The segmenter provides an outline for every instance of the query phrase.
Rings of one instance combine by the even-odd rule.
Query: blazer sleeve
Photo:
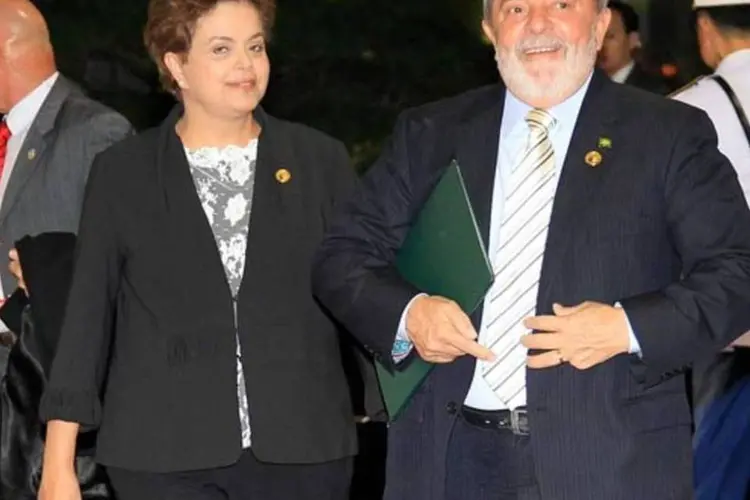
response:
[[[60,420],[79,423],[85,428],[98,427],[101,414],[100,390],[106,372],[107,360],[113,329],[114,311],[119,280],[121,260],[111,202],[116,197],[117,189],[109,168],[117,165],[105,165],[106,161],[100,154],[94,162],[86,188],[80,225],[74,257],[74,267],[63,324],[54,359],[48,385],[41,402],[40,414],[43,421]]]
[[[407,121],[402,114],[397,123],[393,136],[381,156],[369,170],[354,191],[354,195],[340,207],[316,255],[313,267],[313,286],[315,295],[322,303],[375,357],[385,363],[390,363],[390,356],[401,314],[411,298],[419,292],[401,277],[394,266],[396,252],[406,237],[413,211],[411,195],[407,129]]]
[[[682,262],[682,279],[661,290],[629,298],[621,301],[641,346],[643,363],[636,373],[646,385],[654,385],[687,368],[694,361],[706,352],[717,352],[750,328],[750,213],[732,165],[717,149],[717,139],[713,126],[703,111],[690,110],[691,116],[685,120],[674,144],[665,180],[665,199],[667,218],[673,244]]]

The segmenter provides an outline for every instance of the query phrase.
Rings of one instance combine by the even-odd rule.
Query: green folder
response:
[[[397,255],[396,267],[403,278],[420,290],[431,295],[438,295],[452,299],[468,314],[472,313],[482,301],[493,281],[493,274],[458,164],[454,160],[445,172],[418,215]],[[416,355],[404,362],[406,367],[390,372],[378,362],[376,367],[379,383],[389,420],[394,421],[407,405],[412,396],[426,378],[433,366]]]

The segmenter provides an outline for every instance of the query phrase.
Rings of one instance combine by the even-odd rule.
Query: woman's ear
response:
[[[179,87],[180,89],[184,90],[188,87],[184,75],[183,67],[184,65],[184,59],[182,56],[172,52],[169,52],[164,55],[163,60],[164,64]]]

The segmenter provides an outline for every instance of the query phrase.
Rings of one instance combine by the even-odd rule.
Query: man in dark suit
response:
[[[635,55],[641,46],[640,33],[639,27],[640,23],[639,16],[635,9],[627,3],[616,0],[611,0],[608,5],[611,12],[611,21],[599,54],[599,66],[616,82],[630,85],[665,96],[670,91],[667,83],[660,75],[647,71],[640,62],[635,59]]]
[[[437,365],[404,412],[390,427],[385,500],[659,500],[692,498],[691,420],[683,371],[700,352],[725,346],[750,327],[750,215],[731,165],[718,151],[715,132],[704,112],[614,82],[593,67],[611,16],[604,0],[584,0],[551,4],[545,0],[488,0],[483,27],[495,46],[502,83],[405,112],[397,122],[393,138],[336,221],[316,257],[313,280],[316,296],[381,362],[397,370],[416,355]],[[427,296],[398,276],[393,260],[423,202],[452,158],[459,163],[496,278],[480,310],[469,318],[447,298]]]
[[[93,157],[108,146],[129,134],[131,127],[125,118],[102,105],[84,96],[80,90],[57,72],[46,23],[37,9],[27,0],[3,0],[0,4],[0,114],[6,115],[0,126],[0,256],[7,256],[15,241],[24,236],[53,231],[76,232],[85,184]],[[5,265],[0,265],[0,297],[8,296],[16,289],[16,281]],[[5,372],[6,345],[0,348],[0,374]],[[3,326],[5,343],[12,342],[12,337]]]

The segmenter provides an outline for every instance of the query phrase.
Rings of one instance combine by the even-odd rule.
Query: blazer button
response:
[[[448,402],[446,406],[446,410],[448,414],[453,415],[457,413],[457,406],[455,402]]]

